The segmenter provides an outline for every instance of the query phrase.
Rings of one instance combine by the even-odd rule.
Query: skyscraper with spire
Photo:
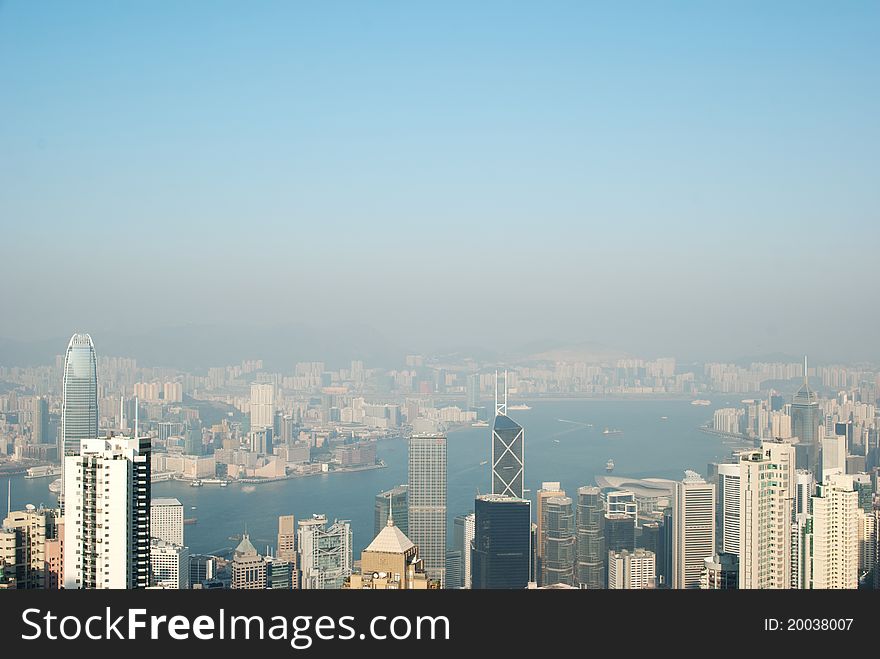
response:
[[[98,438],[97,360],[93,343],[89,334],[76,333],[70,339],[65,356],[62,387],[62,407],[59,458],[62,464],[62,489],[59,504],[63,511],[65,481],[63,474],[65,462],[64,457],[79,454],[81,440],[89,440]]]
[[[804,361],[804,383],[796,393],[791,406],[792,428],[792,434],[800,440],[796,449],[798,461],[798,468],[810,469],[817,481],[821,480],[820,446],[819,441],[820,410],[816,393],[810,389],[808,375],[808,365],[806,355]]]
[[[507,375],[505,371],[503,398],[499,398],[498,385],[498,375],[496,371],[495,402],[495,416],[492,432],[492,495],[509,496],[522,500],[524,493],[524,432],[522,427],[507,416]]]
[[[95,439],[98,435],[97,362],[94,346],[89,334],[78,333],[71,336],[65,357],[63,379],[61,427],[62,455],[75,455],[79,450],[79,441],[85,439]]]

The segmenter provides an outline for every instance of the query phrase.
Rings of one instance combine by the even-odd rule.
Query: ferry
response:
[[[602,432],[603,435],[617,435],[624,434],[622,430],[610,428],[606,427]]]
[[[509,405],[507,409],[510,410],[515,411],[525,410],[529,410],[533,409],[529,406],[525,404],[518,404],[514,405]]]
[[[691,402],[691,405],[698,406],[707,406],[711,405],[711,401],[703,399],[698,399]]]
[[[482,428],[489,427],[489,423],[486,421],[476,421],[471,424],[472,427],[480,427]]]
[[[612,459],[609,459],[606,464],[606,472],[612,472],[614,468],[614,463]]]
[[[34,479],[60,475],[60,468],[50,465],[45,466],[40,466],[28,468],[24,477],[26,479]]]

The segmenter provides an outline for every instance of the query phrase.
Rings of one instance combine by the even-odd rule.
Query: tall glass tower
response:
[[[471,550],[472,589],[523,589],[528,586],[530,571],[531,537],[531,501],[498,495],[484,495],[476,497],[475,504],[474,538]]]
[[[791,406],[792,428],[792,434],[800,440],[796,448],[797,458],[797,467],[810,470],[819,482],[821,478],[821,469],[819,439],[820,411],[816,393],[810,389],[807,373],[807,361],[805,356],[804,363],[804,383],[795,395]]]
[[[424,561],[427,579],[440,581],[441,588],[445,587],[445,578],[447,539],[447,438],[442,434],[417,434],[410,437],[408,463],[408,524],[409,538],[419,547],[419,555]]]
[[[492,495],[507,496],[522,499],[524,494],[524,432],[522,427],[507,416],[507,376],[505,372],[505,380],[503,401],[499,400],[497,388],[497,372],[496,375],[496,411],[492,434]]]
[[[64,511],[65,483],[64,472],[66,461],[65,456],[78,455],[81,440],[98,438],[97,362],[93,342],[89,334],[76,333],[70,339],[65,357],[62,387],[62,408],[59,456],[62,466],[62,486],[58,505]]]
[[[578,488],[578,497],[576,523],[577,535],[577,581],[581,589],[601,589],[605,587],[606,575],[606,557],[603,521],[604,521],[604,509],[600,488],[593,486],[586,486]]]
[[[87,334],[76,333],[71,337],[65,356],[63,379],[61,427],[61,451],[63,455],[76,455],[79,451],[79,441],[85,439],[94,439],[98,437],[98,416],[97,367],[95,350],[91,337]]]
[[[547,586],[560,583],[571,586],[575,585],[576,540],[575,529],[575,518],[573,510],[573,503],[570,497],[549,497],[543,504],[543,524],[545,535],[543,542],[542,585]]]

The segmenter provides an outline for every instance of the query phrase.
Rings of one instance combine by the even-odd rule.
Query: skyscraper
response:
[[[408,525],[409,537],[419,548],[420,557],[424,560],[426,573],[429,580],[439,581],[444,587],[447,533],[447,441],[445,436],[437,434],[417,434],[410,437],[409,444],[408,467]]]
[[[482,495],[475,499],[475,525],[472,549],[472,589],[523,589],[528,586],[530,571],[531,517],[531,502],[527,500],[496,495]]]
[[[718,465],[716,513],[721,518],[716,521],[716,527],[721,537],[716,539],[719,551],[739,556],[740,547],[741,491],[741,465],[737,463],[726,463]]]
[[[395,525],[392,517],[387,520],[386,525],[361,554],[361,573],[353,573],[344,584],[344,588],[375,590],[410,590],[433,589],[439,587],[439,583],[429,581],[425,574],[423,562],[419,557],[419,548]]]
[[[299,520],[297,541],[300,563],[300,584],[302,589],[341,589],[346,578],[350,577],[352,570],[352,540],[351,527],[349,521],[336,521],[328,528],[326,515],[313,515],[311,519]]]
[[[765,441],[759,449],[744,451],[737,454],[739,473],[739,518],[733,522],[738,539],[727,544],[725,551],[739,555],[739,589],[788,589],[791,585],[792,523],[793,519],[792,508],[795,491],[795,449],[790,443],[781,441]]]
[[[632,553],[635,549],[635,519],[624,513],[605,513],[603,521],[606,546],[608,552],[618,552],[626,550]]]
[[[67,589],[129,589],[149,587],[150,556],[150,438],[136,439],[116,436],[103,439],[82,440],[75,454],[64,457],[65,495],[68,503],[64,526],[64,584]]]
[[[152,537],[177,545],[183,545],[184,531],[184,519],[183,506],[177,498],[156,498],[151,500],[150,507],[150,531]]]
[[[551,497],[558,496],[565,496],[564,490],[562,490],[560,482],[543,482],[536,495],[536,512],[537,534],[537,562],[539,571],[543,552],[543,548],[545,533],[543,522],[544,515],[543,510],[545,500]],[[538,584],[542,586],[540,572],[538,578]]]
[[[407,485],[400,485],[389,490],[381,492],[376,495],[374,507],[374,537],[385,528],[390,510],[395,526],[406,536],[408,532],[408,508]]]
[[[273,384],[269,383],[251,383],[250,411],[250,425],[251,429],[260,429],[273,428],[275,411],[275,388]]]
[[[858,539],[858,493],[853,487],[852,476],[832,475],[823,483],[816,486],[816,493],[812,498],[812,533],[807,535],[812,539],[812,563],[809,573],[809,581],[804,587],[815,589],[854,589],[858,587],[859,544]]]
[[[40,444],[50,443],[49,430],[49,421],[48,398],[40,396],[35,401],[33,427],[33,443]]]
[[[48,553],[51,541],[56,538],[58,523],[54,510],[39,508],[29,504],[24,511],[10,511],[0,526],[0,563],[6,564],[6,576],[14,581],[16,589],[32,589],[57,588],[57,575],[52,574]]]
[[[654,588],[656,584],[655,567],[655,556],[653,552],[641,548],[634,551],[609,552],[609,562],[608,589],[641,589]]]
[[[189,589],[189,551],[187,547],[156,538],[152,538],[150,546],[151,586],[169,589]]]
[[[819,437],[820,411],[816,393],[811,390],[809,385],[807,363],[806,357],[804,363],[804,381],[802,386],[795,395],[791,404],[792,434],[800,440],[797,446],[797,467],[808,469],[812,472],[817,481],[821,479],[821,471]]]
[[[62,488],[59,503],[63,513],[66,481],[63,477],[65,456],[76,454],[80,447],[79,441],[98,438],[97,358],[91,337],[87,334],[77,333],[71,337],[65,355],[62,388],[62,407],[60,445],[58,452],[62,467]]]
[[[296,553],[295,548],[296,530],[295,519],[294,515],[283,515],[278,517],[278,529],[276,555],[278,559],[296,564]]]
[[[244,533],[241,541],[234,551],[231,569],[231,578],[230,589],[264,590],[267,586],[267,564],[251,542],[248,534]]]
[[[506,372],[503,399],[499,400],[497,388],[497,372],[496,375],[496,413],[492,431],[492,494],[523,499],[524,489],[524,432],[522,427],[507,416],[507,376]]]
[[[543,505],[543,526],[544,532],[541,585],[547,586],[559,583],[576,586],[574,570],[576,559],[576,545],[575,522],[571,498],[563,496],[545,498]]]
[[[672,543],[672,589],[700,589],[700,579],[705,557],[714,555],[715,539],[715,493],[713,485],[708,483],[695,472],[688,470],[682,482],[676,482],[674,491],[672,520],[673,524]]]
[[[61,437],[61,455],[74,455],[79,449],[79,440],[94,439],[98,437],[97,363],[95,350],[90,335],[78,333],[71,337],[65,356],[62,395]]]
[[[475,533],[475,514],[471,512],[456,516],[453,522],[453,548],[460,552],[461,558],[462,587],[466,589],[471,588],[471,548]]]
[[[603,532],[603,506],[600,488],[592,486],[585,486],[578,489],[577,520],[577,563],[576,574],[579,586],[588,589],[600,589],[605,587],[605,565],[606,559],[605,544]]]

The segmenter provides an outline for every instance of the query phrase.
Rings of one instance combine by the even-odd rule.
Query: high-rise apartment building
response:
[[[410,437],[408,461],[408,530],[410,539],[418,546],[428,579],[438,581],[445,587],[445,571],[447,535],[447,440],[443,434],[415,434]]]
[[[150,440],[147,436],[139,439],[116,436],[100,439],[81,440],[77,453],[64,458],[64,488],[68,506],[64,521],[64,584],[67,589],[128,589],[149,587],[150,554]]]
[[[29,505],[22,511],[10,511],[0,526],[0,562],[4,563],[6,578],[14,583],[16,589],[35,589],[58,588],[58,578],[57,569],[52,568],[49,553],[52,545],[57,536],[57,522],[54,510],[39,508]]]
[[[656,584],[655,563],[655,556],[653,552],[640,548],[633,551],[609,552],[608,565],[608,589],[641,589],[654,588]]]
[[[725,549],[739,556],[739,589],[786,589],[791,587],[792,575],[791,559],[792,547],[793,500],[796,493],[795,448],[788,441],[764,441],[759,449],[743,451],[737,454],[739,473],[739,519],[735,522],[739,540]]]
[[[252,383],[250,397],[250,426],[252,430],[260,429],[273,428],[275,412],[275,388],[274,384],[268,383]]]
[[[807,543],[812,549],[812,558],[808,581],[804,587],[814,589],[854,589],[858,587],[859,544],[858,539],[858,494],[853,487],[852,476],[832,475],[816,488],[816,493],[812,498],[812,530],[807,535]]]

